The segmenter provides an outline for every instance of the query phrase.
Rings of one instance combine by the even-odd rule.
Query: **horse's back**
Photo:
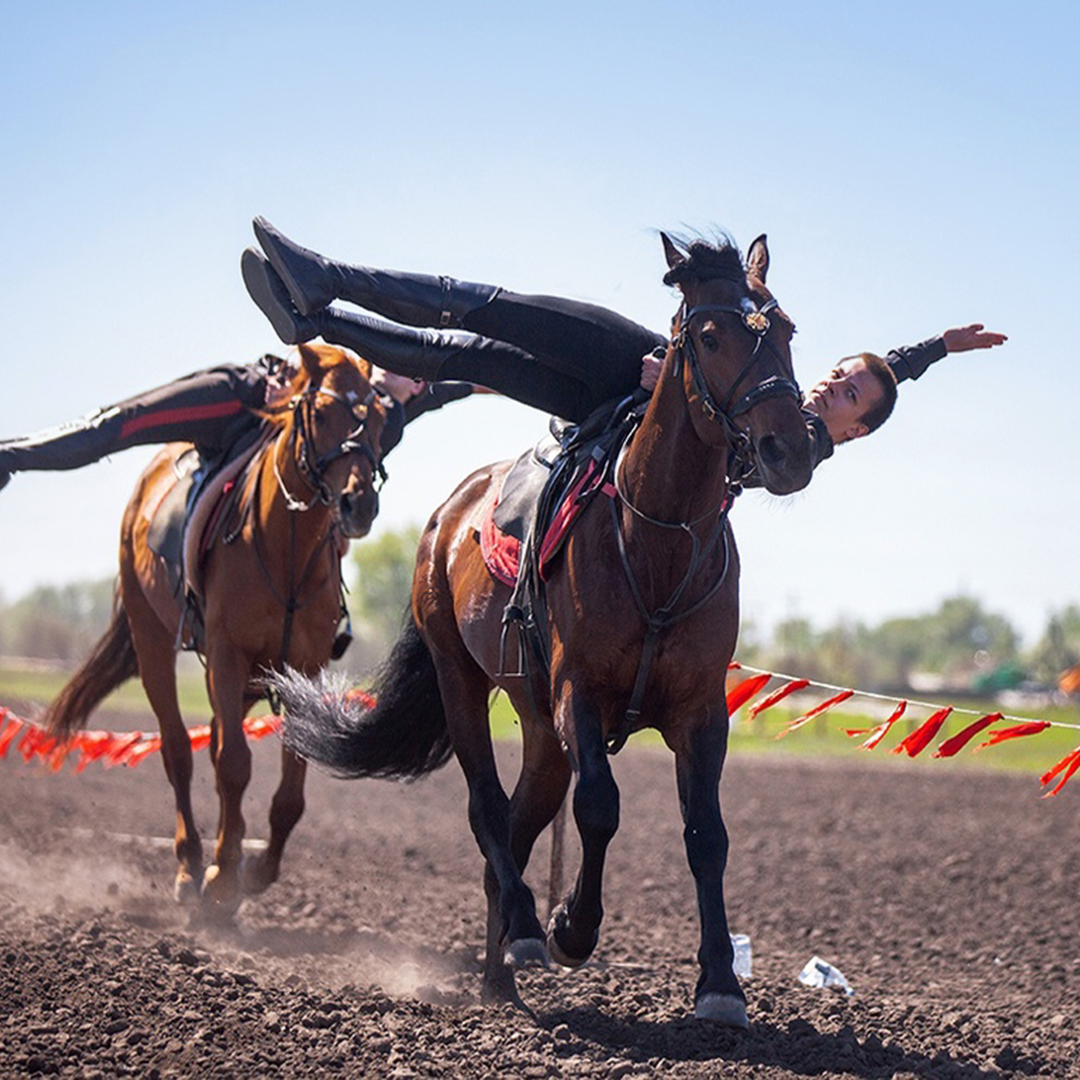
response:
[[[134,606],[126,603],[126,599],[132,589],[138,589],[164,625],[176,629],[180,616],[180,609],[165,562],[150,546],[148,539],[151,524],[157,511],[178,480],[175,468],[176,462],[191,446],[186,443],[171,443],[162,448],[141,473],[122,519],[120,545],[120,569],[121,591],[130,616]]]
[[[418,549],[413,589],[413,613],[428,642],[447,649],[457,637],[491,677],[497,669],[497,650],[492,650],[490,626],[497,627],[510,591],[487,570],[480,544],[481,526],[497,500],[503,479],[514,462],[504,461],[480,467],[463,480],[445,502],[433,512],[423,532]]]

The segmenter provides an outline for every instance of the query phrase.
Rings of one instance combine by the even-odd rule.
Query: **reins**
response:
[[[709,421],[721,424],[729,449],[725,488],[721,500],[698,518],[688,522],[662,520],[646,514],[631,502],[620,480],[620,464],[629,444],[625,444],[613,469],[614,488],[619,501],[635,516],[655,527],[682,530],[690,537],[692,548],[686,572],[662,605],[650,611],[629,562],[622,521],[614,498],[610,502],[613,526],[620,562],[646,631],[633,688],[623,720],[606,736],[607,753],[616,754],[639,725],[643,701],[660,634],[696,613],[718,593],[727,577],[732,557],[727,527],[729,514],[742,480],[753,467],[750,438],[735,424],[735,419],[770,397],[789,396],[801,403],[801,394],[795,381],[776,374],[768,377],[736,399],[737,391],[758,362],[763,344],[783,364],[783,359],[766,336],[771,325],[767,313],[778,306],[773,298],[759,308],[746,296],[739,307],[711,303],[688,307],[684,298],[673,324],[673,373],[681,379],[684,359],[703,412]],[[731,384],[722,406],[716,402],[707,382],[687,327],[695,316],[713,313],[735,315],[756,339],[751,354]],[[700,571],[722,538],[723,558],[719,573],[700,598],[681,610],[676,610],[694,577]],[[705,541],[699,540],[695,527],[715,516],[715,524]]]

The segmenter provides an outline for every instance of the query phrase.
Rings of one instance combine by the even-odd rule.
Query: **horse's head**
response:
[[[812,471],[810,443],[789,348],[794,327],[765,286],[769,257],[764,234],[752,243],[745,268],[735,245],[725,241],[718,245],[699,240],[679,245],[661,233],[669,270],[663,281],[678,286],[684,298],[673,327],[672,347],[689,403],[691,420],[698,437],[709,446],[729,445],[736,457],[733,480],[743,468],[756,464],[766,488],[775,494],[789,494],[808,485]]]
[[[386,419],[385,409],[371,383],[371,364],[331,345],[301,344],[298,351],[308,383],[296,399],[297,451],[298,466],[347,537],[358,538],[367,535],[379,510],[378,485],[386,476],[382,468],[380,442]]]

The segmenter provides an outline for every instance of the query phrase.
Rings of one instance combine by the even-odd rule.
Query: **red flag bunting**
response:
[[[991,733],[989,739],[975,748],[976,751],[995,745],[1008,740],[1037,734],[1052,726],[1049,721],[1035,721],[1020,724]]]
[[[772,677],[768,672],[747,678],[739,683],[726,694],[727,707],[729,715],[731,715],[764,687]]]
[[[804,714],[790,723],[787,728],[777,734],[776,739],[784,737],[823,713],[854,695],[855,691],[851,689],[846,689],[814,707]]]
[[[1080,766],[1080,746],[1069,753],[1050,769],[1040,777],[1040,781],[1043,786],[1047,785],[1058,773],[1063,773],[1061,779],[1053,789],[1043,794],[1043,798],[1055,796],[1066,784]]]
[[[900,718],[904,713],[908,704],[907,700],[903,698],[897,705],[893,712],[884,722],[872,729],[846,729],[846,734],[853,737],[863,735],[870,735],[857,749],[872,750],[881,742],[890,729]]]
[[[761,712],[773,706],[789,695],[810,685],[809,680],[800,678],[791,680],[786,684],[772,692],[759,702],[752,705],[748,711],[748,718],[753,719]]]
[[[992,724],[1002,719],[1002,714],[999,712],[986,715],[970,724],[956,734],[941,743],[931,756],[935,758],[942,758],[954,756],[961,749],[973,738]]]
[[[897,746],[892,749],[892,753],[905,753],[912,758],[918,755],[933,739],[953,710],[953,706],[946,706],[933,714],[922,724],[902,740]]]
[[[8,716],[6,729],[0,730],[0,758],[5,757],[9,748],[24,726],[24,721],[15,717]]]

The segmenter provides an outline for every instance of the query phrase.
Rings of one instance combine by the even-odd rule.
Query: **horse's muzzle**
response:
[[[788,495],[803,489],[809,484],[814,469],[806,437],[793,441],[780,434],[768,433],[754,443],[755,457],[762,480],[768,492],[778,495]]]
[[[379,510],[379,495],[372,488],[360,492],[342,495],[338,501],[337,512],[338,524],[343,534],[351,539],[360,539],[369,533]]]

